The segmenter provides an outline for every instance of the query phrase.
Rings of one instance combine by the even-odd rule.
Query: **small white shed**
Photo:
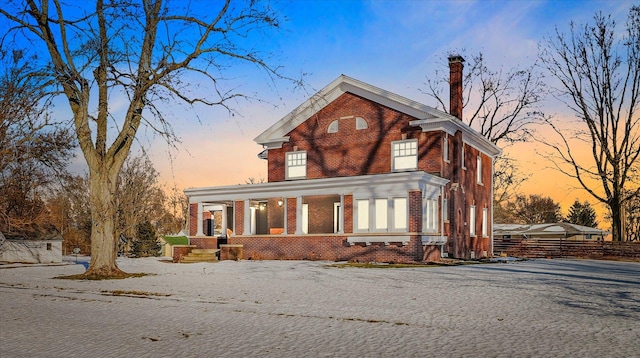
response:
[[[0,262],[23,263],[57,263],[62,262],[62,237],[58,234],[53,233],[49,235],[32,239],[21,235],[17,236],[9,236],[8,238],[0,232]]]

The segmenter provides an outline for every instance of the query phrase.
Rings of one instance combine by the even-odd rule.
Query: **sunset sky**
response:
[[[621,30],[633,1],[338,1],[322,0],[294,1],[277,1],[274,5],[286,18],[281,32],[259,40],[257,47],[273,54],[272,62],[283,66],[283,73],[293,76],[305,73],[309,86],[304,90],[294,90],[289,83],[269,83],[265,75],[252,69],[234,68],[226,72],[234,87],[260,100],[236,102],[232,105],[239,113],[233,116],[221,108],[186,108],[182,106],[171,107],[169,111],[176,134],[183,140],[176,150],[170,150],[163,141],[142,128],[138,136],[140,144],[151,149],[150,155],[164,182],[179,188],[226,185],[244,183],[249,177],[266,178],[266,161],[256,158],[262,148],[253,141],[255,137],[341,74],[346,75],[428,105],[435,105],[430,98],[419,90],[424,89],[427,76],[433,76],[435,69],[446,69],[447,53],[460,52],[471,55],[481,51],[493,69],[531,66],[536,59],[538,43],[557,28],[566,33],[570,20],[580,24],[590,21],[597,11],[613,15]],[[521,168],[531,176],[521,188],[522,193],[547,195],[561,203],[564,214],[576,198],[596,203],[574,182],[550,168],[551,164],[537,154],[543,147],[530,143],[505,149],[521,161]],[[550,99],[542,105],[545,113],[561,117],[570,115],[562,105]],[[547,135],[542,128],[539,135]]]

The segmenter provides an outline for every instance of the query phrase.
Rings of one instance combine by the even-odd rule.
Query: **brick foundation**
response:
[[[358,244],[351,246],[346,242],[347,236],[341,235],[322,235],[294,236],[289,235],[285,236],[234,236],[229,239],[229,244],[243,244],[243,258],[253,260],[317,260],[340,261],[371,262],[391,262],[404,263],[419,262],[424,260],[437,261],[440,257],[440,246],[424,246],[429,249],[426,255],[418,237],[412,237],[411,241],[405,246],[394,244],[386,245],[375,243],[368,246]]]

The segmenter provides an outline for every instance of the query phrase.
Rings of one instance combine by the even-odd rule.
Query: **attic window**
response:
[[[356,130],[360,130],[367,129],[368,127],[367,121],[364,118],[360,117],[356,117]]]
[[[339,124],[338,120],[333,120],[329,125],[327,131],[327,133],[337,133],[339,129]]]

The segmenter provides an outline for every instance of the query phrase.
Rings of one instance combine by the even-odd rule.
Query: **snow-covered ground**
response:
[[[575,260],[543,260],[447,267],[376,269],[328,267],[329,262],[277,261],[226,261],[204,264],[172,264],[153,259],[120,259],[119,266],[126,271],[152,274],[141,278],[105,281],[76,281],[53,279],[54,276],[76,274],[84,271],[84,266],[67,257],[68,265],[50,266],[0,265],[0,357],[378,357],[640,357],[640,263]]]

